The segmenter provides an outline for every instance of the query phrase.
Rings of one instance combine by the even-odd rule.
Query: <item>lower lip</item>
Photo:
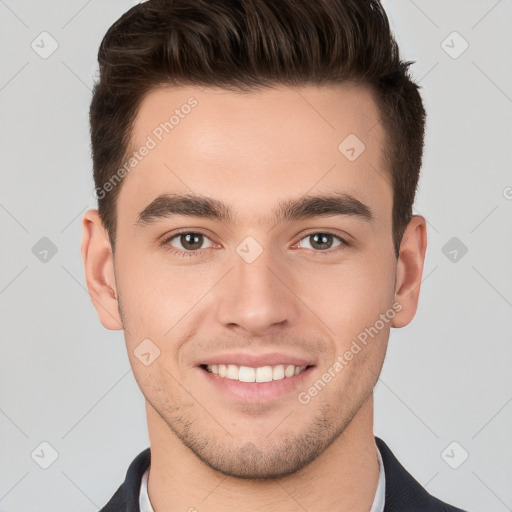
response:
[[[222,392],[236,399],[240,399],[244,401],[255,402],[269,401],[280,398],[296,390],[310,374],[314,367],[310,366],[297,375],[279,380],[266,382],[243,382],[223,377],[208,371],[204,368],[200,368],[209,382],[215,386]]]

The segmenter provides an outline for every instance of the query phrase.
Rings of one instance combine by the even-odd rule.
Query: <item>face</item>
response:
[[[140,156],[124,179],[117,203],[117,224],[112,286],[115,290],[133,372],[146,399],[151,420],[162,425],[211,468],[242,478],[269,478],[296,472],[320,455],[337,439],[371,395],[384,359],[390,327],[399,323],[402,306],[396,296],[397,266],[392,237],[392,190],[384,156],[386,143],[377,107],[368,89],[346,84],[329,87],[277,88],[248,93],[230,92],[212,88],[164,88],[146,96],[133,126],[132,149]]]

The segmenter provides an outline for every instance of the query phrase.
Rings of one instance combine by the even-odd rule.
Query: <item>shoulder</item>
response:
[[[455,507],[441,501],[428,493],[407,471],[400,463],[393,454],[389,447],[381,439],[376,437],[376,443],[381,454],[384,466],[386,484],[385,501],[385,512],[400,512],[404,511],[413,512],[466,512],[461,509]]]
[[[148,448],[136,457],[130,465],[127,471],[125,480],[108,503],[99,512],[139,512],[139,493],[142,476],[150,464],[150,449]]]

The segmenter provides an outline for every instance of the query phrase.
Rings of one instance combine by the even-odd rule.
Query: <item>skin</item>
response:
[[[102,324],[108,329],[123,328],[133,373],[144,395],[152,457],[148,488],[154,511],[186,510],[295,511],[302,506],[309,512],[331,510],[369,511],[378,482],[378,464],[373,433],[373,390],[384,360],[390,329],[406,326],[416,313],[426,247],[426,219],[414,215],[404,234],[398,260],[392,247],[392,191],[385,157],[386,142],[377,107],[369,89],[346,84],[333,86],[265,89],[244,93],[197,87],[163,88],[147,95],[133,124],[132,147],[140,147],[156,127],[192,96],[199,104],[124,179],[117,203],[118,219],[114,254],[96,209],[84,215],[82,251],[88,288]],[[276,351],[304,356],[313,366],[296,389],[272,399],[245,401],[231,397],[212,384],[201,364],[207,357],[234,352],[259,354]],[[371,222],[356,215],[334,215],[276,222],[271,213],[282,201],[335,193],[348,193],[372,210]],[[221,201],[233,212],[231,221],[176,214],[137,224],[138,215],[160,194],[193,194]],[[306,405],[299,402],[298,393],[309,389],[365,329],[373,324],[397,302],[401,311]],[[205,246],[189,258],[179,236],[165,243],[178,229],[206,234]],[[356,134],[367,148],[355,161],[349,161],[337,148],[348,134]],[[150,338],[161,354],[147,367],[133,353],[142,340]],[[235,250],[250,235],[264,251],[249,264]],[[309,235],[331,233],[332,248],[313,244]]]

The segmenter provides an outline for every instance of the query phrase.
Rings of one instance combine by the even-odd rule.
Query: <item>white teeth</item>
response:
[[[254,368],[245,366],[239,366],[232,364],[226,365],[222,363],[217,365],[208,365],[207,370],[222,377],[243,382],[267,382],[279,380],[297,375],[306,369],[306,366],[283,365],[267,366]]]
[[[256,372],[254,368],[243,366],[241,366],[239,370],[239,374],[238,379],[242,382],[255,382],[256,378]],[[230,378],[229,375],[228,378]]]
[[[239,367],[235,365],[231,364],[229,364],[228,366],[227,364],[227,369],[226,378],[235,380],[239,380]]]
[[[295,371],[295,367],[292,365],[288,365],[285,370],[285,377],[291,377],[293,376]]]
[[[284,378],[285,377],[284,366],[282,365],[278,365],[273,367],[273,377],[272,375],[273,380],[280,380]]]
[[[269,382],[273,380],[273,371],[271,366],[266,366],[262,367],[258,367],[256,370],[256,382]]]

